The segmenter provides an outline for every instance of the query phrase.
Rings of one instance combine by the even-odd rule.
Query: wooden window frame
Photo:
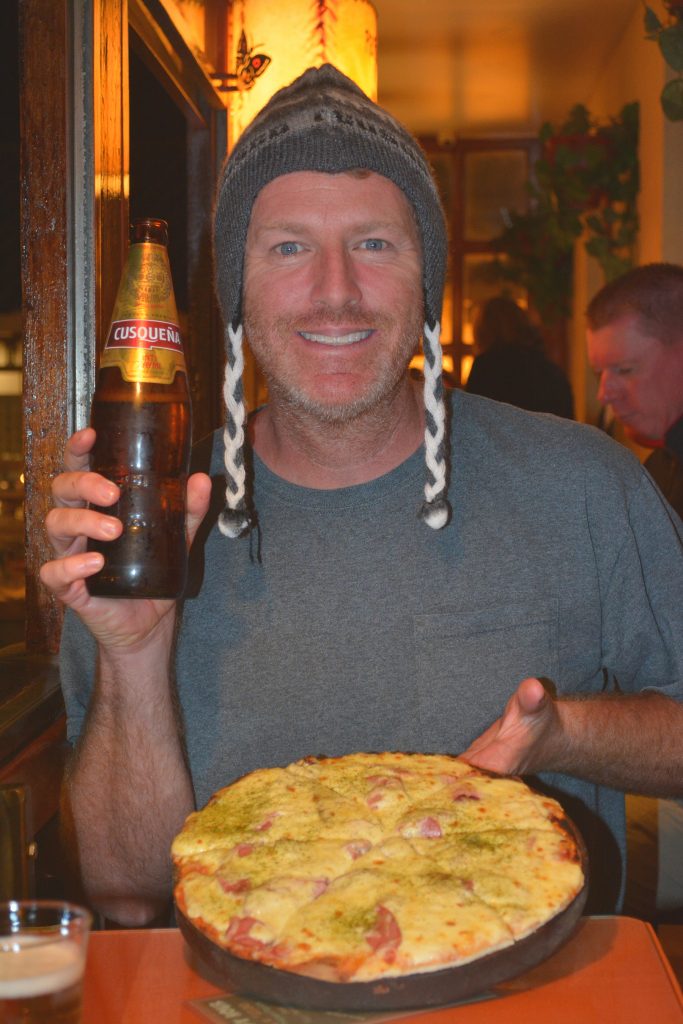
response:
[[[499,136],[464,138],[442,142],[432,136],[424,136],[420,140],[429,158],[446,158],[450,160],[451,201],[446,210],[449,234],[449,269],[452,287],[453,309],[453,338],[449,349],[452,353],[457,373],[463,357],[469,350],[463,343],[464,268],[467,256],[473,254],[493,254],[499,250],[495,241],[473,241],[466,239],[464,234],[465,214],[465,165],[468,156],[475,153],[516,151],[526,153],[530,176],[537,154],[538,138],[528,136]]]

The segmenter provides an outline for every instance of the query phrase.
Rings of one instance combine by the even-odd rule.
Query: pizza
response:
[[[464,964],[521,941],[567,907],[585,886],[579,840],[558,802],[530,789],[522,780],[479,771],[460,759],[444,755],[393,753],[360,753],[334,758],[307,758],[285,767],[256,770],[216,793],[203,809],[190,815],[172,844],[176,907],[194,927],[229,953],[283,970],[337,982],[371,981]]]

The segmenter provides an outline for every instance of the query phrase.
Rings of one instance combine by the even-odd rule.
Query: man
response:
[[[188,528],[196,581],[177,620],[170,602],[92,600],[83,581],[102,564],[99,555],[85,554],[85,536],[116,536],[120,523],[83,505],[112,503],[117,489],[87,468],[94,433],[87,428],[70,439],[47,526],[56,557],[42,568],[42,579],[70,609],[63,637],[62,678],[74,751],[65,790],[88,898],[109,916],[131,924],[147,921],[162,908],[170,893],[169,843],[188,812],[234,778],[258,766],[284,764],[305,754],[385,749],[462,752],[473,764],[507,773],[539,773],[578,821],[594,854],[601,904],[614,907],[622,882],[623,788],[673,794],[683,787],[683,759],[677,733],[683,720],[682,540],[637,461],[598,432],[456,392],[447,439],[440,371],[439,320],[447,253],[445,224],[434,181],[413,137],[333,68],[309,71],[272,99],[239,141],[222,174],[214,217],[217,287],[228,335],[226,379],[227,432],[213,440],[209,473],[227,467],[226,509],[203,472],[188,481]],[[268,381],[270,399],[245,425],[241,390],[242,338],[245,331]],[[406,368],[423,333],[426,389],[422,399]],[[426,459],[425,501],[417,514]]]
[[[600,378],[598,398],[603,404],[610,406],[630,437],[642,445],[655,449],[646,462],[647,468],[679,515],[683,516],[683,267],[674,264],[655,263],[635,268],[604,287],[593,298],[587,309],[589,362]]]
[[[678,514],[683,517],[683,267],[674,264],[654,263],[633,269],[599,290],[587,308],[589,362],[599,377],[599,398],[623,424],[628,435],[641,444],[655,449],[644,464]],[[683,804],[676,801],[653,801],[639,795],[628,800],[630,865],[627,904],[630,911],[656,920],[683,913]]]

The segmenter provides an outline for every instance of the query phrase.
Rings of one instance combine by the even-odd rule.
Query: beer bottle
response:
[[[183,593],[187,572],[185,525],[186,488],[191,440],[191,411],[186,367],[167,250],[168,230],[164,220],[144,219],[132,223],[131,241],[104,350],[101,357],[90,419],[97,436],[91,456],[91,469],[117,484],[122,489],[118,501],[110,507],[90,506],[122,520],[124,532],[114,541],[89,540],[88,550],[102,552],[105,562],[103,569],[86,580],[89,593],[95,596],[142,598],[177,598]]]

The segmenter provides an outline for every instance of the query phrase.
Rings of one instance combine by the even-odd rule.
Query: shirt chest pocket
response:
[[[522,679],[529,676],[543,677],[557,681],[559,669],[558,599],[537,597],[516,602],[459,611],[421,614],[414,617],[414,634],[416,650],[417,699],[424,749],[445,750],[458,754],[501,714],[508,700]]]

